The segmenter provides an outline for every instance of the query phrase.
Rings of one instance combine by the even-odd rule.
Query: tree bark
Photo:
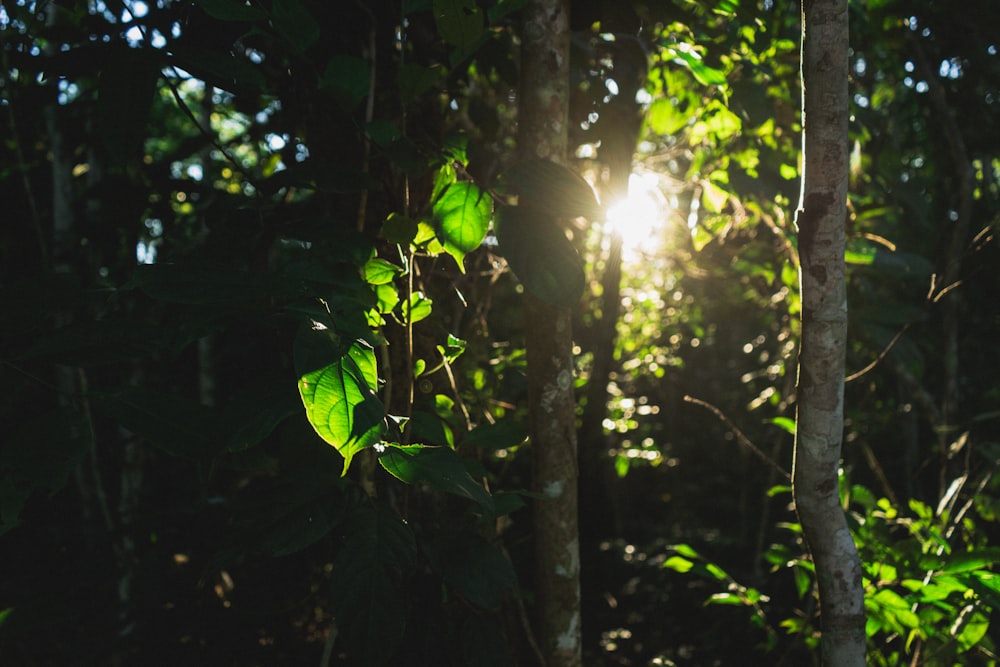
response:
[[[534,486],[541,496],[534,506],[536,605],[539,641],[547,666],[580,666],[582,662],[577,495],[577,450],[573,380],[571,309],[551,306],[526,293],[525,300],[525,320]],[[518,112],[520,157],[524,159],[545,158],[562,163],[566,158],[569,88],[569,0],[532,0],[525,6],[521,53],[521,86]]]
[[[793,469],[793,488],[796,507],[814,563],[819,589],[822,629],[822,664],[837,667],[865,666],[865,621],[861,563],[839,501],[838,474],[842,450],[847,306],[844,252],[848,167],[848,4],[846,0],[802,0],[802,51],[803,175],[801,197],[797,213],[802,311],[802,341],[799,357],[797,401],[797,423]]]

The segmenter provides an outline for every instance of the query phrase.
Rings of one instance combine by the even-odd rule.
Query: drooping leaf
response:
[[[488,617],[478,614],[467,614],[461,628],[462,654],[465,664],[480,667],[509,667],[513,664],[511,653],[511,642],[504,634],[500,623],[491,621]]]
[[[474,428],[465,435],[464,442],[471,445],[488,449],[503,449],[513,447],[523,443],[528,438],[528,432],[525,426],[519,422],[512,419],[505,419],[494,423],[484,423]]]
[[[369,93],[371,84],[371,72],[369,64],[360,57],[335,55],[329,61],[320,82],[320,88],[329,88],[336,95],[338,104],[346,111],[353,111]]]
[[[389,283],[404,271],[403,268],[381,258],[373,258],[368,260],[362,269],[365,281],[372,285],[381,285]]]
[[[452,64],[455,64],[474,52],[483,41],[485,36],[484,23],[484,15],[482,11],[474,0],[433,0],[433,11],[436,26],[440,34],[445,41],[455,47],[451,60]]]
[[[196,4],[208,14],[214,18],[225,21],[255,21],[266,17],[266,12],[241,0],[197,0]]]
[[[500,608],[504,592],[515,585],[516,579],[511,563],[497,547],[474,533],[464,532],[451,534],[429,545],[433,566],[442,576],[447,584],[468,601],[482,609],[495,611]]]
[[[300,0],[273,0],[271,14],[274,27],[292,49],[300,54],[317,42],[320,36],[320,24]]]
[[[523,206],[508,206],[497,209],[495,225],[500,251],[517,277],[529,291],[543,301],[554,305],[573,306],[578,304],[586,284],[583,261],[578,252],[555,222],[543,212]]]
[[[96,396],[93,402],[95,408],[116,420],[123,427],[167,453],[194,461],[208,462],[223,451],[227,443],[219,429],[218,415],[213,409],[183,395],[150,388],[137,387],[112,395]]]
[[[460,268],[464,273],[463,259],[465,255],[479,247],[486,235],[489,226],[492,202],[489,196],[472,183],[456,182],[447,187],[434,204],[433,211],[437,234],[446,252],[454,257]]]
[[[300,393],[308,420],[323,440],[332,445],[344,456],[343,474],[346,474],[353,456],[358,452],[380,441],[384,430],[384,407],[374,393],[372,379],[375,366],[373,351],[365,343],[358,341],[351,346],[350,351],[338,360],[320,369],[308,372],[300,377],[299,384]]]
[[[90,432],[82,414],[70,408],[58,408],[34,418],[23,421],[18,429],[4,437],[4,446],[0,448],[0,468],[3,472],[0,481],[0,535],[17,526],[21,509],[34,491],[43,489],[53,494],[64,487],[70,475],[79,464],[92,444]]]
[[[390,474],[407,483],[424,483],[435,489],[467,498],[479,504],[487,515],[492,516],[496,514],[492,497],[481,484],[472,478],[460,456],[449,447],[426,447],[419,445],[402,446],[390,445],[380,457],[379,462]]]
[[[155,87],[163,65],[161,53],[154,49],[129,49],[108,58],[98,77],[98,97],[97,120],[102,144],[107,153],[110,167],[123,168],[130,159],[138,156],[148,129],[149,113],[153,102]]]
[[[407,300],[401,302],[401,315],[404,322],[416,323],[424,319],[430,315],[433,307],[432,300],[422,292],[413,292]]]
[[[550,160],[537,159],[524,161],[516,164],[504,172],[503,179],[509,192],[518,196],[518,203],[544,213],[550,217],[565,219],[584,217],[592,221],[603,219],[604,213],[590,185],[575,171]]]
[[[388,571],[407,573],[415,567],[417,553],[415,539],[409,527],[388,509],[381,505],[374,509],[363,505],[353,512],[343,547],[337,555],[331,580],[333,609],[344,644],[353,664],[377,667],[387,662],[395,651],[403,635],[406,618],[406,604]]]
[[[337,477],[321,474],[326,471],[322,469],[316,471],[308,470],[285,476],[259,486],[251,486],[234,504],[235,522],[233,528],[224,538],[223,546],[215,560],[223,566],[249,552],[280,556],[298,552],[323,538],[346,518],[347,498],[344,488]]]
[[[427,67],[413,63],[405,63],[400,67],[397,78],[401,100],[405,103],[409,103],[425,93],[443,78],[443,69],[439,67]]]
[[[249,61],[237,58],[228,52],[181,44],[171,45],[171,52],[178,67],[202,79],[207,83],[223,90],[238,93],[248,90],[259,90],[265,88],[266,80],[260,69]]]

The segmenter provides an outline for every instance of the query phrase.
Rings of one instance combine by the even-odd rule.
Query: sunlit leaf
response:
[[[432,311],[432,300],[421,292],[413,292],[408,299],[402,302],[401,306],[402,318],[404,322],[416,323],[424,319],[430,315]]]
[[[381,236],[390,242],[404,246],[408,245],[415,240],[418,230],[418,222],[405,216],[395,213],[391,213],[382,225]]]
[[[674,135],[686,126],[691,116],[682,110],[671,100],[662,98],[654,101],[650,106],[646,117],[646,121],[652,131],[662,135]]]
[[[492,201],[489,196],[472,183],[456,182],[447,187],[433,205],[433,214],[438,236],[446,252],[454,257],[460,268],[464,273],[464,255],[479,247],[486,235],[489,225],[492,208]]]
[[[362,271],[365,281],[372,285],[381,285],[389,283],[404,271],[403,268],[381,258],[372,258],[366,262],[362,269]]]
[[[508,207],[498,209],[495,224],[500,253],[504,256],[514,273],[527,289],[541,300],[554,305],[573,306],[578,304],[585,287],[584,263],[578,252],[555,222],[543,212],[522,206]]]
[[[942,568],[942,571],[948,573],[957,573],[983,569],[989,566],[1000,562],[1000,547],[983,547],[955,554],[948,558]]]
[[[299,389],[308,420],[323,440],[332,445],[344,456],[343,474],[346,474],[353,456],[358,452],[378,442],[384,432],[383,405],[373,392],[375,361],[371,348],[360,342],[351,346],[350,351],[340,359],[323,368],[306,373],[300,378]]]

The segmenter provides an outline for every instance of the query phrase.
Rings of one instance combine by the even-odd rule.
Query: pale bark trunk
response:
[[[802,0],[803,184],[797,217],[802,308],[802,340],[799,359],[797,402],[797,424],[793,470],[793,485],[796,508],[814,561],[819,589],[822,629],[822,664],[839,667],[865,666],[865,621],[861,563],[838,498],[838,473],[842,449],[847,308],[844,254],[848,164],[848,8],[846,0]]]
[[[571,309],[551,306],[526,293],[525,300],[525,322],[535,488],[543,495],[534,508],[535,554],[538,635],[545,660],[550,667],[581,665],[580,571],[577,500],[577,451],[573,381]],[[518,113],[520,154],[523,159],[545,158],[560,162],[566,158],[569,88],[569,9],[567,0],[533,0],[525,6],[521,59],[521,87]]]

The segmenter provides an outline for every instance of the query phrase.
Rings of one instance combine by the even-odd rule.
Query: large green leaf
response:
[[[483,486],[470,475],[461,457],[453,450],[447,447],[426,447],[419,445],[400,446],[391,444],[380,457],[379,461],[383,468],[402,481],[412,484],[423,483],[438,490],[468,498],[478,503],[489,516],[495,515],[495,507],[492,497]]]
[[[527,428],[522,424],[512,419],[507,419],[492,423],[484,423],[474,428],[465,435],[464,442],[467,444],[488,449],[503,449],[512,447],[522,444],[528,437]]]
[[[415,567],[417,551],[414,537],[409,527],[387,508],[362,506],[353,513],[345,542],[335,561],[332,577],[332,602],[338,628],[351,659],[351,664],[374,666],[385,664],[393,654],[404,632],[407,606],[388,571],[408,573]]]
[[[564,219],[584,217],[590,220],[602,220],[605,212],[598,202],[591,186],[578,174],[569,168],[549,160],[537,159],[521,162],[514,165],[503,173],[503,180],[509,192],[518,196],[518,203],[542,212],[550,217]]]
[[[369,64],[361,58],[352,56],[333,56],[329,62],[320,83],[320,88],[330,88],[337,98],[339,105],[348,111],[354,110],[369,93],[371,84],[371,72]]]
[[[435,569],[439,571],[448,585],[474,605],[487,610],[499,610],[504,592],[516,585],[516,577],[510,562],[498,548],[481,537],[470,532],[455,533],[429,549],[432,553]]]
[[[4,471],[0,479],[0,535],[18,526],[19,516],[24,504],[36,489],[46,489],[52,494],[64,487],[69,477],[92,445],[90,431],[83,415],[70,408],[60,408],[31,419],[25,419],[16,431],[6,434],[4,444],[0,449],[0,470]]]
[[[583,261],[576,249],[551,217],[539,210],[522,206],[509,206],[498,209],[495,224],[500,251],[515,274],[528,290],[540,299],[553,305],[574,306],[578,304],[586,284]]]
[[[94,398],[93,404],[97,409],[113,418],[126,429],[172,455],[196,461],[207,462],[223,451],[227,443],[220,431],[218,414],[215,410],[183,395],[150,388],[137,387],[112,395],[101,395]]]
[[[463,257],[480,246],[488,230],[492,208],[492,202],[489,196],[472,183],[457,182],[450,185],[434,203],[433,213],[437,234],[446,252],[454,257],[460,268],[464,272]]]
[[[292,49],[300,54],[317,42],[320,36],[320,24],[300,0],[273,0],[271,14],[274,27]]]
[[[255,21],[266,17],[266,13],[263,9],[250,5],[240,0],[197,0],[196,4],[208,14],[214,18],[225,21]]]
[[[346,474],[353,456],[358,452],[379,442],[384,432],[384,407],[374,393],[376,382],[374,351],[365,342],[359,341],[353,344],[347,354],[327,366],[303,374],[299,381],[300,393],[308,420],[323,440],[332,445],[344,456],[343,474]]]

